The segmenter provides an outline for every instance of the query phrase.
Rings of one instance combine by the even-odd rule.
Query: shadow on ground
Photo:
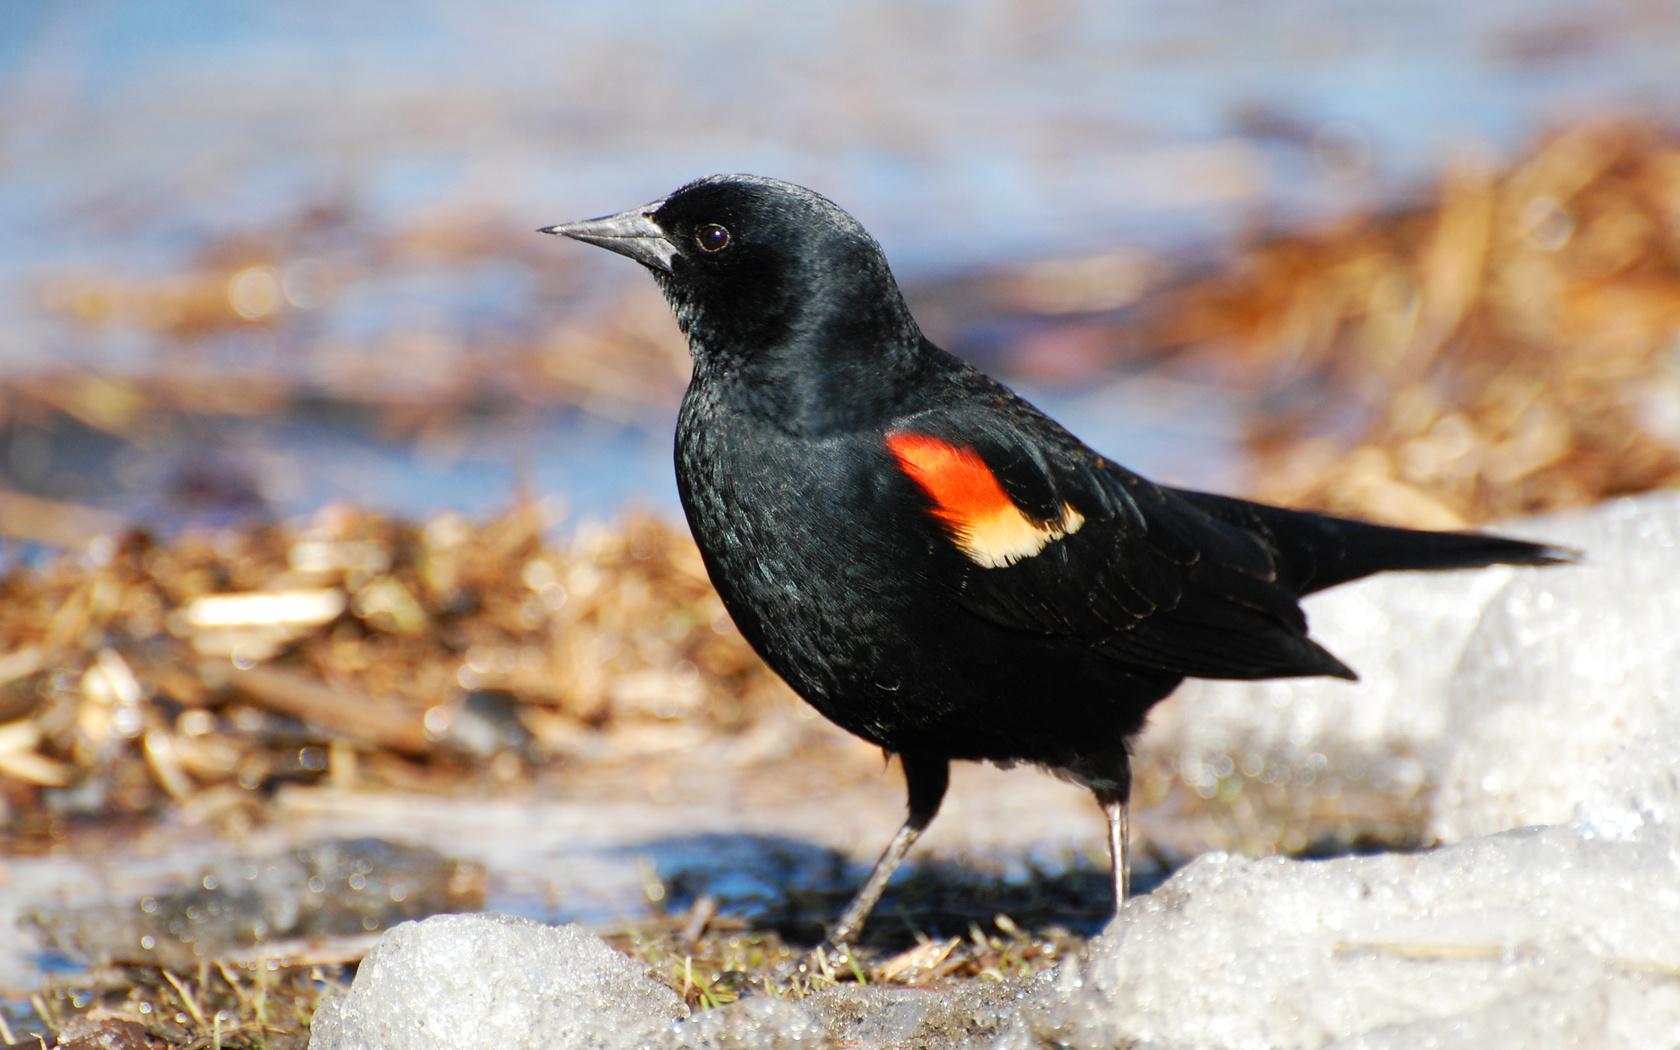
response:
[[[839,851],[788,836],[708,833],[665,837],[622,848],[648,865],[650,890],[669,913],[684,913],[708,896],[715,901],[719,912],[757,929],[774,932],[792,945],[814,946],[868,874],[868,868]],[[891,883],[862,939],[863,947],[886,951],[902,950],[921,938],[968,936],[975,926],[987,933],[996,930],[998,917],[1028,934],[1057,928],[1082,937],[1098,933],[1112,915],[1108,868],[1078,855],[1054,864],[939,858],[911,859]],[[1172,871],[1157,858],[1143,857],[1132,875],[1132,893],[1151,893]]]

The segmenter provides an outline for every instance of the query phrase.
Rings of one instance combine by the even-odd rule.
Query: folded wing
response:
[[[1011,399],[987,414],[948,411],[912,416],[887,435],[887,446],[897,467],[920,491],[923,512],[933,518],[960,558],[947,559],[951,569],[938,575],[965,612],[1012,630],[1067,638],[1130,668],[1194,677],[1243,678],[1320,675],[1353,678],[1352,671],[1307,637],[1307,625],[1274,543],[1238,522],[1216,517],[1183,496],[1107,462],[1028,406]]]

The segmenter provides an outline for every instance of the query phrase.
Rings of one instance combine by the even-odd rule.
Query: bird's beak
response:
[[[628,257],[654,269],[671,272],[671,261],[679,252],[652,218],[663,204],[661,200],[613,215],[541,228],[538,232],[561,235],[604,248]]]

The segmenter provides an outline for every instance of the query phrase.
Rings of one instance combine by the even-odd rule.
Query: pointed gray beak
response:
[[[671,261],[679,252],[652,218],[665,201],[660,200],[614,215],[541,228],[538,232],[564,236],[613,251],[657,270],[671,273]]]

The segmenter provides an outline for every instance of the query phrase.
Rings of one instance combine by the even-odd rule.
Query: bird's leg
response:
[[[829,935],[829,944],[837,946],[847,945],[857,935],[883,893],[890,878],[910,848],[935,817],[948,787],[949,764],[946,758],[900,754],[908,789],[908,817],[877,862],[865,883],[842,913]]]
[[[1094,789],[1094,793],[1107,818],[1112,881],[1114,892],[1114,912],[1117,917],[1129,894],[1129,799],[1131,784],[1130,754],[1122,754],[1119,762],[1120,773],[1117,779]]]
[[[1129,855],[1128,801],[1120,799],[1104,799],[1101,803],[1108,820],[1109,842],[1115,913],[1117,916],[1129,894]]]

